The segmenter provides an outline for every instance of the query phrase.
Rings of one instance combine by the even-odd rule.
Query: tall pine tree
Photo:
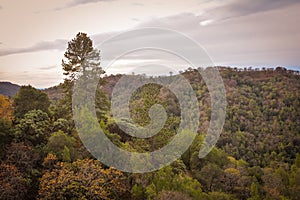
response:
[[[68,42],[68,46],[66,51],[64,55],[64,59],[62,61],[62,66],[64,73],[65,77],[63,87],[65,94],[65,96],[59,104],[59,113],[66,118],[71,119],[72,115],[72,92],[74,81],[80,77],[88,78],[92,73],[93,77],[96,73],[99,78],[99,86],[103,84],[103,80],[99,77],[106,72],[100,67],[100,51],[93,47],[93,43],[86,33],[79,32],[74,39]],[[98,117],[103,118],[103,111],[108,109],[108,101],[106,95],[102,94],[104,93],[98,89],[96,92],[96,108]]]

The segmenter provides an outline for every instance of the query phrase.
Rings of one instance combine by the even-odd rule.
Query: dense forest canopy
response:
[[[72,88],[78,76],[88,76],[90,71],[99,76],[100,80],[96,94],[95,105],[99,124],[113,143],[128,151],[143,152],[153,151],[162,147],[172,139],[179,127],[181,113],[177,97],[168,88],[155,84],[147,84],[137,90],[130,99],[130,110],[134,123],[144,126],[150,122],[148,111],[153,104],[161,104],[167,112],[167,119],[165,125],[156,136],[146,139],[134,138],[125,133],[117,124],[110,112],[110,98],[114,86],[123,75],[102,76],[105,72],[100,68],[99,51],[93,47],[92,40],[84,33],[78,33],[76,37],[69,42],[62,65],[66,76],[64,83],[45,92],[29,86],[22,86],[13,98],[0,95],[0,140],[1,156],[0,169],[0,199],[172,199],[208,199],[212,200],[241,199],[255,200],[264,199],[286,199],[295,200],[300,199],[300,73],[280,67],[273,69],[264,69],[218,67],[226,89],[227,108],[225,122],[221,136],[213,150],[204,159],[199,159],[198,153],[209,125],[211,111],[210,96],[206,84],[196,69],[189,68],[180,72],[190,83],[197,96],[200,112],[200,124],[194,142],[181,157],[170,165],[154,172],[141,174],[125,173],[104,165],[93,157],[81,142],[72,118]],[[121,123],[132,123],[124,119]],[[90,67],[86,68],[88,62]]]

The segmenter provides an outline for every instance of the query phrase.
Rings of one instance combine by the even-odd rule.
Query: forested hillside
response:
[[[45,198],[54,199],[60,197],[66,198],[70,195],[75,197],[100,198],[102,194],[111,199],[171,199],[299,199],[300,161],[299,151],[300,145],[300,83],[299,75],[278,68],[272,71],[263,70],[259,71],[247,70],[240,71],[230,68],[222,68],[220,71],[226,88],[227,104],[226,119],[223,131],[217,145],[209,155],[203,159],[199,159],[197,153],[208,125],[210,111],[209,94],[206,86],[200,75],[195,70],[189,69],[182,73],[191,83],[198,96],[201,113],[201,122],[196,139],[192,145],[182,158],[171,165],[155,172],[143,174],[129,174],[120,172],[102,165],[89,154],[82,145],[72,124],[72,119],[57,111],[61,109],[60,101],[53,101],[51,106],[46,94],[29,86],[22,86],[18,94],[12,100],[1,95],[1,195],[1,199],[9,199],[13,197],[28,198]],[[107,133],[114,142],[124,148],[140,151],[153,150],[162,147],[175,132],[169,131],[168,126],[178,126],[180,112],[176,98],[171,92],[158,85],[148,85],[140,89],[140,94],[157,93],[158,101],[164,105],[170,115],[167,124],[159,135],[144,141],[131,138],[119,129],[109,114],[105,115],[101,122]],[[147,107],[140,95],[135,95],[132,99],[132,111],[137,114],[134,118],[136,122],[142,124],[148,122],[140,119],[141,115],[147,115]],[[111,90],[121,75],[113,75],[105,78],[106,82],[104,88],[108,93],[108,99]],[[85,169],[91,172],[85,177]],[[101,181],[107,183],[103,187]]]
[[[225,86],[227,103],[225,124],[217,144],[206,157],[199,159],[198,154],[208,128],[211,115],[210,96],[207,87],[197,70],[190,68],[181,73],[190,83],[197,96],[200,112],[200,123],[195,140],[181,158],[160,170],[148,173],[125,173],[103,164],[94,158],[81,142],[72,117],[72,91],[73,85],[79,74],[88,76],[85,68],[77,68],[86,55],[95,63],[99,55],[92,47],[92,41],[83,33],[79,33],[69,44],[62,64],[66,78],[63,84],[54,88],[47,94],[30,86],[22,86],[16,95],[12,98],[0,95],[0,149],[0,199],[156,199],[167,200],[198,199],[221,200],[246,199],[250,200],[269,199],[286,199],[295,200],[300,199],[300,83],[299,72],[288,70],[280,66],[275,69],[243,69],[218,67]],[[136,152],[147,152],[159,149],[168,143],[176,133],[179,127],[181,112],[177,98],[169,89],[156,84],[147,84],[137,90],[131,97],[129,110],[134,123],[144,126],[151,122],[148,112],[152,105],[161,104],[167,112],[167,121],[158,134],[148,139],[142,139],[129,136],[118,127],[110,111],[110,100],[113,87],[123,75],[111,75],[101,79],[96,95],[95,106],[99,124],[113,143],[126,150]],[[93,74],[103,75],[104,71],[100,68],[92,68]],[[125,119],[121,122],[127,124],[133,123]],[[76,55],[77,51],[81,52],[82,58]],[[178,85],[178,89],[185,90],[182,85]],[[143,75],[130,75],[138,78]],[[49,93],[53,98],[49,99]]]
[[[12,97],[13,96],[17,93],[20,87],[19,85],[13,84],[9,82],[0,82],[0,94],[1,94]]]

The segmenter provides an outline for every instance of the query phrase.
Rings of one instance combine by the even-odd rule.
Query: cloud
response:
[[[23,48],[4,48],[0,49],[0,57],[3,56],[5,56],[13,54],[17,54],[35,52],[49,50],[65,50],[67,46],[67,40],[57,39],[58,40],[50,41],[43,41],[35,44],[29,47]]]
[[[145,27],[157,27],[168,28],[178,30],[187,30],[187,32],[192,31],[191,29],[193,29],[197,30],[197,27],[199,27],[199,23],[201,19],[201,17],[194,15],[196,14],[190,13],[180,13],[176,15],[174,15],[163,17],[157,18],[153,18],[149,20],[145,21],[141,23],[137,26],[138,28]]]
[[[176,55],[161,49],[141,49],[130,53],[118,58],[116,63],[108,69],[106,69],[107,65],[111,60],[107,60],[112,55],[120,55],[120,52],[126,52],[136,48],[132,46],[137,46],[139,48],[160,46],[162,44],[169,47],[169,50],[175,52],[179,52],[183,49],[186,49],[186,51],[191,52],[190,56],[197,56],[197,59],[202,62],[205,66],[210,64],[205,58],[194,54],[195,51],[200,52],[193,46],[187,46],[182,40],[178,42],[178,36],[172,32],[171,33],[167,33],[158,29],[146,29],[139,31],[133,32],[129,35],[127,34],[123,35],[123,34],[116,38],[112,38],[109,43],[99,47],[101,53],[102,63],[102,67],[109,73],[119,71],[123,72],[127,70],[131,70],[132,67],[139,66],[144,70],[143,64],[150,64],[154,63],[166,66],[171,66],[177,71],[183,68],[188,68],[189,64],[181,58]],[[171,28],[173,25],[181,27],[186,26],[188,32],[200,26],[196,17],[192,14],[185,13],[181,15],[172,16],[165,18],[157,18],[140,24],[137,28],[148,27],[153,27],[153,24],[158,25],[158,22],[161,22],[162,28],[166,28],[167,23]],[[187,22],[192,19],[192,24]],[[149,73],[146,68],[144,73]],[[187,27],[188,23],[191,27]],[[173,38],[173,42],[169,42]],[[177,43],[181,41],[181,45]],[[158,70],[154,70],[156,74]],[[174,22],[180,22],[178,24]],[[133,49],[128,49],[129,47]],[[139,45],[143,44],[143,46]],[[185,20],[178,20],[183,19]]]
[[[210,24],[214,22],[214,20],[204,20],[206,21],[202,21],[201,20],[200,25],[205,26]]]
[[[144,6],[144,4],[135,2],[131,4],[134,6]]]
[[[249,65],[274,65],[293,66],[300,62],[299,58],[300,50],[297,41],[300,41],[300,28],[298,24],[300,4],[295,3],[299,1],[292,1],[262,0],[263,3],[259,2],[250,2],[250,0],[244,0],[241,2],[237,1],[224,5],[218,5],[218,7],[211,8],[215,15],[208,16],[209,10],[203,15],[197,15],[193,13],[180,13],[176,15],[155,18],[139,23],[135,28],[152,27],[158,27],[176,30],[185,34],[194,39],[204,47],[216,64],[229,65],[238,65],[242,66]],[[58,50],[65,51],[68,40],[54,40],[41,42],[26,48],[0,48],[0,56],[14,54],[47,50]],[[160,55],[162,52],[153,52],[150,57],[144,57],[143,53],[130,55],[125,58],[135,63],[136,60],[146,59],[155,61],[164,59],[165,57]],[[105,40],[119,33],[120,32],[108,32],[97,34],[91,36],[95,47]],[[168,35],[156,34],[152,33],[146,36],[149,43],[159,43],[169,37]],[[146,38],[134,38],[123,38],[118,42],[120,47],[126,46],[131,43],[144,40]],[[104,52],[100,47],[101,57],[110,52]],[[118,51],[118,49],[109,49],[109,51]],[[186,48],[185,44],[181,44],[182,48]],[[47,66],[40,70],[47,70]],[[224,20],[229,18],[232,20]],[[288,6],[293,4],[295,6]],[[252,3],[253,5],[247,6]]]
[[[54,69],[58,67],[57,65],[50,65],[52,66],[40,67],[37,69],[43,70],[47,70]]]
[[[197,41],[208,53],[216,65],[257,66],[275,66],[279,65],[286,66],[296,66],[300,61],[299,55],[300,51],[299,44],[295,41],[300,41],[300,28],[298,24],[300,4],[296,4],[288,6],[297,1],[292,1],[281,3],[275,0],[274,6],[264,6],[264,4],[259,5],[263,6],[256,10],[252,7],[246,8],[241,3],[226,5],[226,12],[215,10],[219,20],[216,21],[212,18],[206,19],[201,15],[197,15],[193,13],[182,13],[175,15],[151,19],[138,24],[135,28],[152,27],[158,27],[176,30],[183,33]],[[138,43],[147,37],[149,44],[163,42],[169,35],[156,34],[152,33],[142,38],[137,37],[127,38],[118,41],[120,48],[131,43]],[[164,59],[159,52],[152,52],[150,59],[162,60]],[[146,59],[141,53],[129,56],[126,58],[130,60],[141,59]],[[229,10],[234,11],[234,14],[230,15],[232,19],[230,21],[227,14]],[[181,44],[182,49],[187,48],[184,44]],[[109,49],[109,51],[117,51],[117,49]],[[271,1],[263,0],[265,4]],[[102,51],[104,57],[107,52]],[[174,67],[174,62],[169,65]],[[255,5],[259,7],[257,2]]]
[[[141,21],[137,18],[131,18],[131,20],[136,21]]]
[[[68,40],[61,39],[57,39],[53,41],[45,41],[39,42],[28,47],[20,48],[0,48],[0,57],[9,55],[26,53],[39,52],[39,51],[54,50],[65,51],[66,49],[68,44]],[[99,44],[108,38],[114,35],[120,33],[118,32],[105,32],[107,33],[102,33],[89,36],[91,37],[91,38],[94,42],[94,46]],[[0,41],[0,45],[3,44]]]
[[[278,0],[261,0],[257,1],[247,0],[235,0],[231,2],[230,3],[218,6],[213,7],[205,12],[202,16],[203,17],[203,21],[212,19],[215,20],[225,20],[233,18],[240,17],[257,13],[270,11],[272,10],[281,9],[294,4],[300,4],[299,0],[284,0],[286,1]]]
[[[102,2],[106,2],[115,1],[113,0],[73,0],[67,3],[62,7],[57,8],[54,10],[60,10],[73,7],[79,6],[85,4],[95,3]]]

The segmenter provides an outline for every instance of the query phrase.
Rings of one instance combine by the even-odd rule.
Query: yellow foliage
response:
[[[233,164],[236,165],[237,164],[237,160],[233,157],[232,156],[228,156],[229,161]]]
[[[224,170],[226,172],[224,173],[229,173],[234,174],[238,176],[240,176],[240,171],[234,168],[228,168]]]
[[[12,101],[7,97],[3,95],[0,95],[0,118],[4,118],[8,120],[13,120],[13,108]]]
[[[116,198],[115,194],[123,194],[126,190],[126,184],[124,184],[124,177],[122,172],[116,170],[111,168],[103,169],[98,161],[90,159],[86,159],[82,160],[77,160],[76,162],[70,163],[58,162],[52,170],[45,173],[40,180],[39,198],[42,199],[46,198],[49,199],[65,198],[88,199],[112,199]],[[49,154],[45,160],[52,160],[53,155]]]

